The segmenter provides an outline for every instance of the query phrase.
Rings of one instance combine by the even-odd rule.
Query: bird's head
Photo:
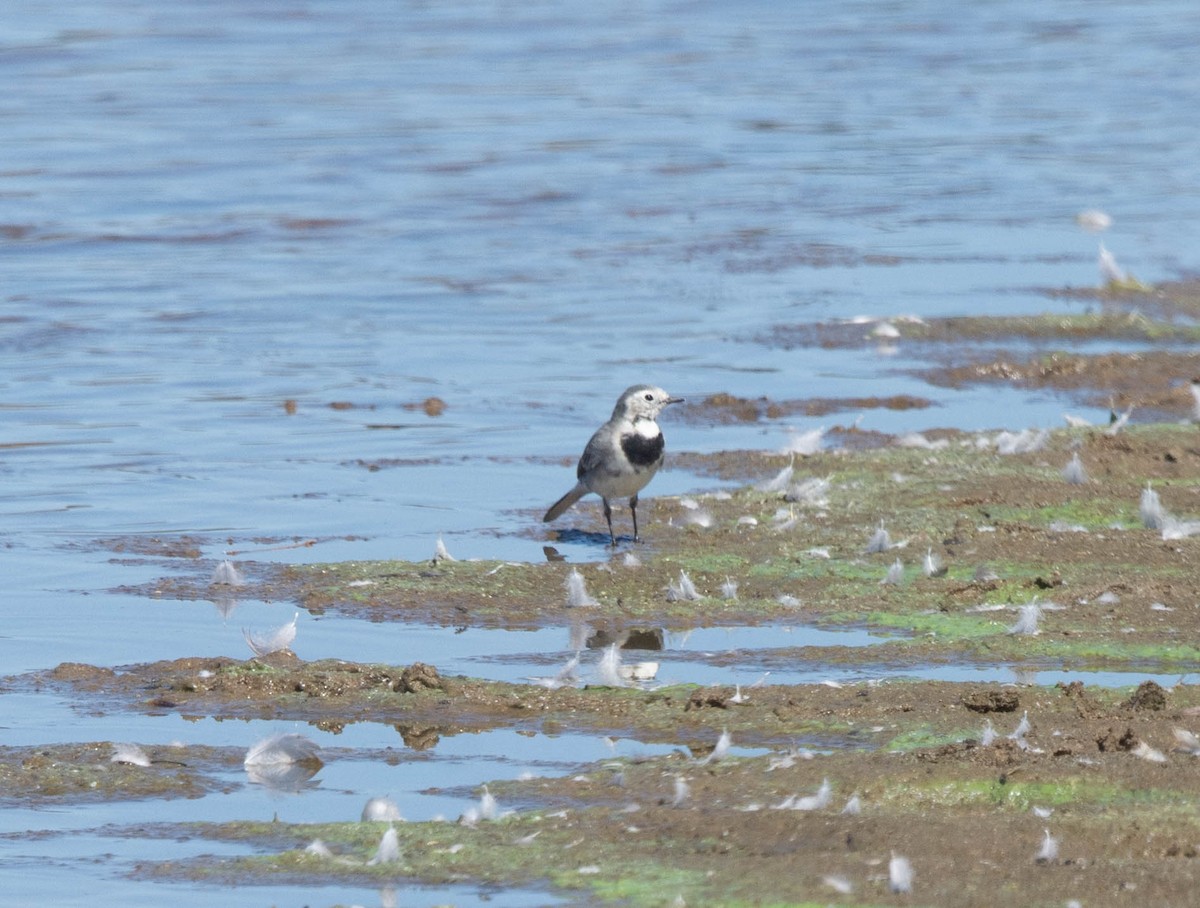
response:
[[[664,389],[650,385],[636,385],[627,389],[620,397],[614,410],[614,418],[623,417],[632,421],[643,419],[655,420],[664,407],[673,403],[682,402],[682,398],[671,397]]]

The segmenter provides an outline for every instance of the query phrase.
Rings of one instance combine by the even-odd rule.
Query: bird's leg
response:
[[[629,502],[632,516],[634,533],[634,542],[639,542],[639,537],[636,512],[636,508],[638,501],[638,497],[636,493],[631,498]]]
[[[617,544],[612,524],[612,510],[607,498],[602,498],[603,506],[603,511],[609,528],[610,534],[611,545],[615,548]]]

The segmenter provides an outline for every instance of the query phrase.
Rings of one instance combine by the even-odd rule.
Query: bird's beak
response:
[[[681,398],[673,397],[669,397],[665,404],[682,403],[685,399]]]

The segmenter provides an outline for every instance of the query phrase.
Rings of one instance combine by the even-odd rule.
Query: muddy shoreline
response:
[[[780,345],[912,344],[925,351],[931,383],[996,382],[1042,388],[1136,413],[1129,426],[1081,425],[1052,432],[934,433],[897,439],[843,428],[805,456],[739,451],[677,457],[693,473],[741,482],[736,490],[643,502],[645,544],[609,551],[599,506],[584,502],[560,528],[545,528],[531,510],[528,534],[544,542],[546,561],[535,565],[472,561],[360,562],[277,567],[238,557],[236,590],[199,557],[207,542],[194,537],[98,540],[116,558],[164,565],[162,578],[121,591],[151,598],[216,601],[237,595],[293,603],[314,615],[344,615],[379,623],[517,629],[564,628],[593,666],[608,645],[628,663],[652,659],[665,634],[690,628],[793,625],[869,631],[869,646],[775,646],[752,653],[764,672],[787,666],[857,666],[896,678],[906,667],[976,665],[1127,673],[1128,688],[897,680],[727,687],[595,679],[547,661],[545,679],[520,684],[444,675],[434,665],[304,661],[288,650],[249,659],[193,657],[113,668],[72,663],[0,681],[3,691],[50,691],[79,709],[296,722],[337,734],[356,722],[388,725],[408,751],[433,751],[448,737],[502,727],[532,736],[603,735],[674,747],[667,755],[584,764],[572,775],[489,784],[503,809],[467,822],[395,823],[396,860],[371,862],[387,826],[339,816],[317,825],[250,822],[141,825],[107,831],[114,836],[171,836],[184,844],[180,860],[139,863],[135,877],[242,885],[280,881],[316,886],[352,881],[530,887],[571,901],[642,905],[695,904],[1191,904],[1200,872],[1199,764],[1200,562],[1200,436],[1191,420],[1197,287],[1182,284],[1145,291],[1087,291],[1100,311],[1073,317],[899,323],[886,333],[854,325],[780,327]],[[146,746],[147,766],[114,762],[111,741],[0,749],[5,803],[20,806],[198,796],[225,788],[242,755],[228,748]],[[928,406],[921,398],[770,401],[717,396],[690,406],[686,420],[765,422],[801,413]],[[594,563],[567,564],[555,549],[558,541],[596,542]],[[905,856],[915,873],[910,894],[888,879],[893,854]],[[245,842],[249,857],[213,858],[206,842]],[[577,571],[592,604],[571,603],[567,585]],[[1054,350],[1096,343],[1125,344],[1120,351]],[[1137,682],[1138,673],[1179,676],[1175,683]],[[1008,345],[1035,343],[1046,349],[1013,357]],[[1159,506],[1157,522],[1147,515],[1147,490]],[[324,761],[355,758],[330,748]]]

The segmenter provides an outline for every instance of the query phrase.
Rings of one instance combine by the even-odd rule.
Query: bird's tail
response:
[[[588,489],[581,483],[579,483],[569,491],[551,506],[543,517],[544,522],[552,521],[558,517],[579,500],[588,493]]]

